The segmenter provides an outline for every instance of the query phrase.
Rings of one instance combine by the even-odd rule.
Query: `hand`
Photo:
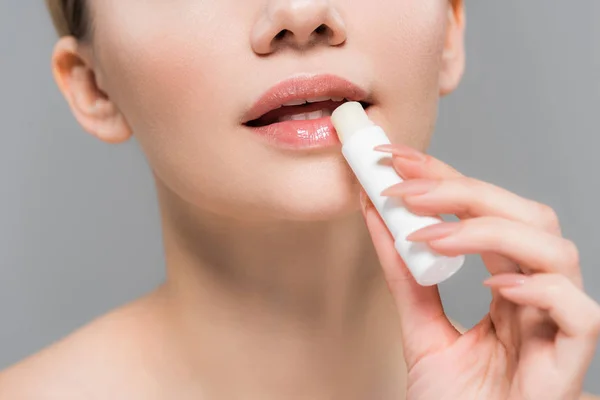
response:
[[[440,161],[405,145],[378,146],[377,150],[391,153],[394,167],[405,181],[386,190],[383,195],[400,197],[411,212],[422,215],[456,214],[461,222],[445,222],[422,229],[409,236],[409,240],[426,243],[437,252],[449,256],[479,253],[492,277],[484,283],[492,289],[493,298],[489,313],[475,327],[463,334],[457,331],[444,313],[437,287],[421,287],[415,282],[394,248],[393,239],[364,192],[361,196],[364,216],[384,271],[385,277],[399,312],[406,360],[409,373],[407,399],[412,400],[438,400],[443,399],[480,400],[570,400],[579,398],[585,373],[592,359],[600,332],[600,306],[583,292],[577,247],[562,236],[557,218],[550,207],[523,198],[495,186],[464,176]]]

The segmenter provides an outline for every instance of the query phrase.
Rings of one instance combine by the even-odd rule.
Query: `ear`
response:
[[[449,0],[450,4],[448,12],[448,22],[445,45],[442,57],[442,62],[439,81],[440,87],[440,95],[444,96],[455,90],[460,82],[464,72],[465,66],[465,27],[466,25],[463,0]]]
[[[52,60],[53,74],[59,88],[65,97],[76,119],[84,129],[101,140],[110,143],[120,143],[130,139],[132,132],[125,119],[117,107],[103,91],[99,88],[90,58],[86,55],[85,46],[72,37],[64,37],[59,40],[54,49]]]

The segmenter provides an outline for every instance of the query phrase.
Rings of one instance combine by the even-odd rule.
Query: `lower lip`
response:
[[[301,150],[304,149],[320,149],[332,147],[340,147],[341,143],[331,121],[330,116],[312,120],[295,120],[276,123],[261,127],[255,127],[249,128],[255,133],[266,139],[271,143],[284,148]]]

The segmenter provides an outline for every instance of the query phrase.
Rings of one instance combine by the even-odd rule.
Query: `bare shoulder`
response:
[[[600,397],[593,395],[588,394],[584,394],[580,399],[581,400],[600,400]]]
[[[140,395],[139,390],[134,397],[133,393],[127,394],[132,382],[139,382],[145,379],[139,371],[145,368],[137,368],[144,360],[146,344],[156,339],[151,338],[149,332],[156,332],[151,309],[148,299],[142,299],[95,320],[62,340],[0,373],[0,400],[10,399],[33,400],[63,400],[107,398],[117,399],[114,394],[132,399]]]

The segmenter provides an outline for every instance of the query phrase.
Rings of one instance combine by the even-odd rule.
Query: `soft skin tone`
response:
[[[578,399],[582,380],[592,356],[600,327],[600,308],[583,293],[575,246],[563,238],[551,209],[487,184],[468,179],[441,162],[424,155],[434,125],[439,98],[457,87],[464,69],[464,18],[462,1],[337,0],[233,0],[125,2],[116,0],[90,1],[95,30],[87,41],[62,38],[54,48],[53,73],[77,120],[89,133],[108,143],[120,143],[136,136],[156,177],[166,251],[167,281],[155,292],[100,319],[0,375],[0,398],[7,399],[384,399]],[[293,75],[336,74],[366,89],[372,98],[371,117],[388,132],[395,146],[379,150],[391,153],[397,172],[408,180],[386,194],[403,197],[414,213],[458,213],[462,222],[421,231],[411,237],[447,254],[481,253],[494,278],[487,282],[495,296],[488,316],[475,328],[462,336],[443,314],[437,289],[417,287],[392,247],[392,240],[367,200],[359,201],[360,190],[338,150],[288,152],[270,145],[243,127],[240,121],[257,98],[274,84]],[[325,22],[329,29],[323,36],[314,30]],[[274,38],[283,28],[292,33],[280,40]]]

